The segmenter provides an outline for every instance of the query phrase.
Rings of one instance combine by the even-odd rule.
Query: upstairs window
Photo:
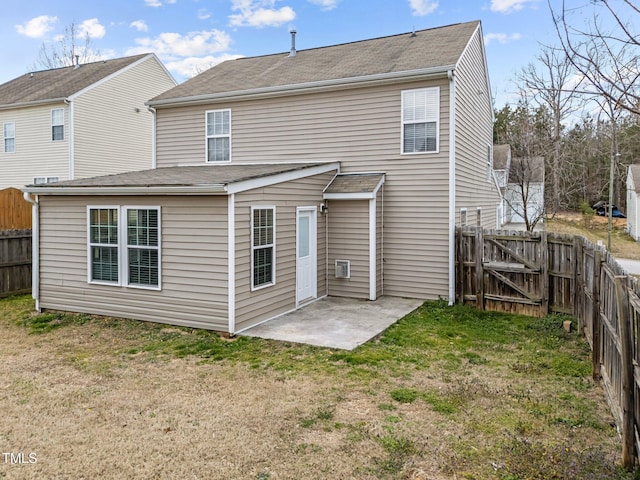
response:
[[[15,123],[11,122],[12,123],[5,123],[3,128],[4,142],[4,153],[15,153]]]
[[[59,177],[52,177],[42,176],[40,177],[34,177],[33,180],[33,184],[44,184],[57,182],[59,181]]]
[[[439,87],[433,87],[411,90],[402,91],[402,153],[416,153],[437,152],[439,147],[438,133],[439,129],[439,101],[440,91]]]
[[[252,207],[252,243],[252,263],[251,267],[252,273],[252,289],[275,284],[275,207]]]
[[[51,112],[52,138],[52,141],[60,141],[64,140],[64,109],[53,109]]]
[[[207,162],[227,162],[231,160],[231,110],[217,110],[207,112],[206,113],[207,157]]]

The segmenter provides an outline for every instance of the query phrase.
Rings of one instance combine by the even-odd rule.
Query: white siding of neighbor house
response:
[[[61,180],[67,180],[69,172],[69,109],[64,103],[50,104],[10,110],[0,110],[0,156],[0,189],[10,187],[20,188],[33,182],[33,178],[42,176],[57,177]],[[52,141],[51,111],[58,108],[63,108],[65,112],[65,136],[63,141]],[[4,153],[4,123],[15,123],[15,153]]]
[[[329,207],[329,295],[334,296],[369,299],[369,277],[370,273],[369,264],[369,200],[329,200]],[[336,260],[350,260],[350,278],[335,278],[335,264]]]
[[[138,197],[40,196],[40,306],[45,309],[62,310],[121,317],[192,327],[228,331],[227,196],[209,197],[200,196],[186,197],[170,196],[158,197],[148,196]],[[154,290],[89,284],[87,280],[87,205],[95,206],[104,205],[161,206],[161,291]]]
[[[456,126],[456,207],[457,216],[461,208],[468,208],[468,223],[475,224],[475,213],[478,207],[482,208],[482,220],[484,228],[496,228],[496,209],[500,202],[500,197],[493,176],[487,179],[487,159],[490,152],[487,148],[493,144],[492,103],[484,63],[481,33],[479,29],[474,35],[461,59],[455,72]],[[458,217],[455,223],[460,223]]]
[[[76,97],[73,102],[74,118],[74,178],[82,178],[152,168],[153,138],[153,118],[144,102],[176,85],[172,79],[154,57],[145,57],[145,59],[134,64],[102,82],[98,83]]]
[[[627,194],[626,203],[627,229],[628,233],[634,240],[638,241],[640,238],[639,224],[640,216],[640,212],[638,208],[638,195],[635,190],[635,186],[631,169],[629,169],[627,179]]]
[[[235,216],[236,236],[235,241],[236,263],[236,280],[235,284],[236,296],[236,331],[240,331],[260,322],[296,308],[296,234],[297,206],[319,207],[322,202],[322,191],[335,175],[335,171],[235,194]],[[251,291],[251,210],[252,206],[256,207],[275,206],[276,263],[275,284]],[[317,208],[317,298],[327,295],[326,282],[326,217]]]
[[[432,80],[239,102],[215,103],[198,106],[157,109],[157,157],[158,167],[205,163],[205,111],[218,108],[230,108],[232,116],[232,163],[269,162],[341,161],[341,172],[385,172],[384,201],[384,294],[422,298],[435,298],[448,295],[448,262],[449,122],[449,84],[446,78]],[[401,90],[440,86],[440,149],[439,153],[401,154]]]

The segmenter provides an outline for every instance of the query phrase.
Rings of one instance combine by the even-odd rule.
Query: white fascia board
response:
[[[306,93],[341,88],[367,86],[425,79],[444,76],[455,65],[449,65],[399,72],[393,72],[345,78],[333,79],[302,83],[224,92],[171,99],[167,99],[147,102],[146,104],[154,107],[167,106],[178,106],[209,103],[217,101],[225,101],[244,100],[301,93]]]
[[[382,176],[380,180],[372,192],[341,193],[323,193],[323,199],[328,200],[332,199],[337,200],[350,200],[371,199],[375,199],[380,188],[385,182],[386,174],[378,172],[371,172],[377,174],[381,174]],[[353,175],[364,174],[359,172],[357,173],[353,173]],[[325,189],[331,184],[331,181]],[[351,175],[347,173],[346,175]]]
[[[324,164],[312,166],[295,170],[262,177],[245,180],[229,184],[226,188],[227,193],[238,193],[254,189],[273,185],[284,182],[291,181],[337,170],[339,171],[340,165],[338,161]]]
[[[221,184],[215,184],[213,185],[191,186],[180,186],[176,187],[166,186],[144,187],[100,187],[96,186],[88,187],[43,187],[31,186],[23,187],[21,191],[41,195],[226,195],[225,185]]]
[[[149,54],[136,61],[99,80],[88,86],[69,96],[69,100],[72,100],[85,93],[93,89],[130,69],[135,67],[151,58],[155,54]],[[77,68],[82,68],[82,63],[81,65]],[[109,61],[110,60],[106,60],[105,63]]]

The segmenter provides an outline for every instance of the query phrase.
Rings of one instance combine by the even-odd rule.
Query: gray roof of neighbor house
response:
[[[95,62],[59,68],[28,73],[0,85],[0,108],[7,108],[51,101],[61,101],[91,85],[128,66],[150,54],[138,55]]]
[[[236,94],[287,86],[308,86],[318,82],[340,82],[374,76],[397,76],[401,73],[424,72],[431,69],[435,72],[443,72],[455,66],[473,34],[480,25],[479,20],[408,33],[330,46],[296,51],[296,56],[289,56],[289,52],[255,57],[247,57],[223,62],[152,99],[149,104],[155,106],[179,101],[195,100],[203,96]]]
[[[77,191],[84,189],[105,188],[113,187],[120,188],[160,188],[183,187],[223,187],[233,183],[301,170],[322,165],[331,165],[330,163],[294,163],[272,164],[229,164],[167,167],[148,170],[109,175],[44,184],[29,185],[22,190],[38,193],[42,191],[53,192],[57,190],[73,189]]]
[[[511,148],[509,144],[500,144],[493,146],[493,166],[494,170],[504,170],[508,168],[508,164],[511,153]]]
[[[382,173],[354,173],[352,174],[341,174],[337,175],[324,191],[325,194],[340,194],[363,193],[371,193],[375,191],[386,174]]]
[[[633,186],[635,191],[640,191],[640,164],[633,164],[629,166],[629,169],[632,175],[633,181]]]
[[[545,171],[544,157],[537,156],[539,157],[517,157],[512,159],[509,174],[509,183],[513,183],[518,184],[522,180],[533,183],[544,183]]]

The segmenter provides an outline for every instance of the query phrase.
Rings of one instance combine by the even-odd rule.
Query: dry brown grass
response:
[[[348,364],[330,359],[337,353],[327,349],[303,349],[274,342],[246,340],[246,346],[261,345],[259,363],[225,360],[210,362],[193,355],[184,358],[147,352],[133,353],[151,331],[133,321],[117,329],[109,319],[94,318],[84,323],[66,325],[40,335],[30,334],[28,327],[16,325],[15,320],[25,316],[32,303],[27,299],[0,300],[0,368],[0,446],[4,452],[36,453],[38,463],[19,465],[0,464],[0,478],[15,479],[340,479],[401,479],[442,480],[456,478],[529,478],[505,476],[515,438],[524,436],[547,446],[567,445],[566,453],[598,450],[608,462],[618,457],[620,446],[600,389],[584,378],[541,377],[534,362],[539,350],[524,358],[525,344],[508,343],[504,354],[488,347],[487,358],[454,352],[463,337],[443,333],[444,345],[451,345],[451,352],[433,358],[429,368],[415,366],[419,360],[367,369],[358,365],[360,360],[380,358],[386,350],[372,350],[344,357]],[[162,333],[190,334],[187,330],[159,327]],[[440,351],[438,335],[433,335],[433,349]],[[503,354],[512,355],[506,364],[496,360]],[[411,401],[412,392],[420,392],[417,400]],[[308,366],[297,369],[297,361]],[[427,343],[432,334],[424,333]]]
[[[545,229],[549,231],[579,235],[583,235],[594,243],[601,241],[606,247],[608,240],[608,221],[607,217],[593,216],[590,220],[586,220],[580,213],[572,212],[563,212],[554,216],[553,219],[545,221]],[[612,253],[619,258],[625,258],[629,259],[640,260],[640,243],[635,241],[625,232],[626,224],[626,219],[622,219],[614,218],[612,224]]]

